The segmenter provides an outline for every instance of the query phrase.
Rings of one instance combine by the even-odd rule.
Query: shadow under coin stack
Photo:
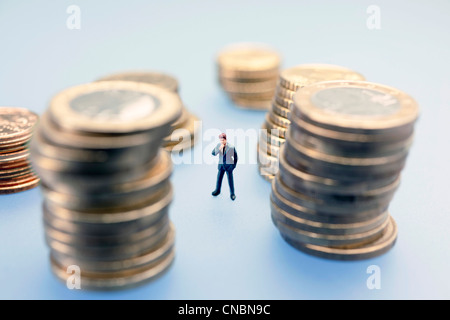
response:
[[[167,151],[180,151],[193,147],[199,134],[198,130],[195,126],[195,122],[200,119],[186,109],[183,104],[182,112],[180,116],[172,125],[168,136],[164,138],[163,145]],[[101,78],[96,81],[131,81],[152,84],[159,86],[177,94],[179,94],[179,84],[176,78],[168,74],[150,71],[145,71],[141,72],[127,72],[115,74]]]
[[[237,105],[248,109],[265,110],[270,109],[270,102],[274,93],[279,72],[281,58],[278,53],[272,49],[262,45],[254,44],[236,44],[224,49],[217,57],[217,61],[219,78],[219,82],[222,87],[227,93],[232,101]]]
[[[414,100],[404,93],[387,86],[361,81],[326,81],[303,88],[295,95],[291,113],[291,124],[288,130],[285,143],[280,150],[280,170],[272,184],[271,203],[272,220],[285,240],[297,249],[320,257],[342,260],[356,260],[370,258],[385,253],[394,245],[397,237],[397,225],[388,212],[388,207],[400,182],[400,174],[404,166],[413,137],[414,124],[418,116],[418,107]]]
[[[38,116],[34,113],[24,108],[8,107],[0,107],[0,194],[9,194],[16,193],[34,188],[39,184],[39,178],[34,174],[29,162],[29,151],[27,145],[31,138],[33,129],[38,120]]]
[[[175,230],[169,219],[168,212],[173,195],[170,179],[172,164],[169,153],[160,146],[169,132],[171,124],[180,116],[182,106],[179,97],[170,91],[154,85],[132,82],[106,81],[81,85],[64,90],[53,98],[34,135],[30,146],[32,163],[41,177],[44,196],[43,211],[46,240],[49,247],[52,270],[59,279],[66,281],[71,274],[67,272],[68,266],[79,266],[81,273],[81,288],[110,289],[133,286],[152,279],[161,274],[170,266],[174,258],[174,242]]]
[[[259,135],[258,152],[258,169],[260,174],[265,180],[272,181],[279,169],[278,160],[279,150],[281,146],[285,141],[286,131],[290,123],[289,117],[290,113],[290,107],[293,102],[293,97],[296,91],[303,87],[320,81],[339,80],[366,80],[362,75],[351,70],[340,66],[324,64],[305,64],[286,69],[281,72],[274,97],[272,101],[272,109],[266,114],[266,118]]]

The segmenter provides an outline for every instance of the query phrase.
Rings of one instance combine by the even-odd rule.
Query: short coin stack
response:
[[[220,84],[235,104],[245,108],[267,110],[270,106],[270,102],[274,93],[279,72],[281,58],[276,51],[263,45],[253,44],[236,44],[225,49],[218,55],[217,60],[219,79]]]
[[[68,267],[74,265],[81,269],[81,288],[110,289],[133,286],[158,276],[169,267],[174,257],[174,228],[168,217],[168,211],[172,198],[172,187],[170,181],[172,166],[170,155],[161,146],[163,138],[167,136],[171,125],[180,115],[182,108],[180,99],[176,94],[157,86],[143,83],[115,81],[106,81],[81,85],[64,90],[53,98],[34,135],[30,146],[32,163],[41,177],[44,196],[43,212],[47,243],[50,248],[50,257],[53,273],[64,282],[71,274],[66,272]]]
[[[266,118],[259,136],[258,153],[258,167],[260,175],[268,181],[272,181],[278,171],[278,158],[279,150],[285,139],[286,131],[290,123],[289,117],[290,113],[290,107],[293,101],[293,97],[296,91],[303,87],[320,81],[335,80],[365,80],[363,76],[349,69],[340,66],[324,64],[304,64],[283,70],[280,75],[274,98],[273,97],[271,110],[266,114]]]
[[[182,114],[171,126],[170,134],[164,138],[163,145],[167,150],[179,151],[191,148],[195,143],[199,134],[198,129],[195,125],[196,121],[200,121],[197,117],[186,109],[183,104]],[[119,73],[104,77],[97,81],[130,81],[139,82],[157,85],[177,94],[179,94],[179,84],[177,79],[169,74],[152,71],[138,71],[134,72],[127,72]]]
[[[31,189],[35,187],[39,184],[39,178],[33,172],[29,162],[29,153],[27,144],[31,138],[33,129],[38,120],[38,116],[34,113],[24,108],[10,107],[0,107],[0,194],[11,194]]]
[[[379,255],[389,250],[394,244],[397,237],[397,225],[388,212],[388,207],[400,182],[400,174],[404,166],[413,136],[414,125],[418,115],[418,106],[411,97],[391,87],[362,81],[326,81],[303,88],[294,96],[294,102],[291,112],[291,124],[286,134],[286,142],[280,149],[280,169],[272,185],[271,201],[272,219],[284,239],[297,249],[320,257],[343,260],[365,259]]]

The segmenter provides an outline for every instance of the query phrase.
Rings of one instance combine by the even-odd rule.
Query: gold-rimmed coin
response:
[[[268,154],[274,157],[278,157],[279,153],[279,146],[273,145],[272,145],[264,140],[265,139],[260,139],[258,145],[258,152],[260,152]]]
[[[262,178],[268,182],[272,182],[275,176],[277,170],[273,169],[274,168],[261,167],[259,164],[258,166],[258,170],[259,174]]]
[[[266,99],[257,100],[255,99],[249,99],[236,97],[232,97],[232,101],[237,105],[242,108],[253,110],[260,110],[265,111],[269,110],[270,106],[270,100]]]
[[[360,260],[367,259],[379,256],[390,250],[394,245],[396,241],[398,233],[397,225],[392,217],[390,217],[389,222],[378,239],[360,246],[352,248],[337,248],[322,246],[307,244],[296,241],[288,237],[286,237],[282,234],[283,238],[291,245],[297,249],[306,253],[323,258],[338,260],[345,260],[349,261],[354,260]]]
[[[266,45],[254,43],[238,43],[225,48],[217,55],[217,63],[222,77],[241,78],[250,78],[248,79],[258,78],[258,79],[276,76],[277,75],[281,59],[279,54],[274,50]]]
[[[278,205],[275,200],[276,196],[272,194],[271,204],[272,212],[272,219],[279,221],[290,227],[319,234],[342,235],[346,235],[362,233],[370,231],[384,223],[388,218],[389,215],[387,211],[382,212],[381,214],[365,221],[351,221],[344,223],[336,221],[328,222],[324,222],[315,220],[311,220],[304,216],[300,216],[292,214],[289,211],[285,210]]]
[[[275,124],[279,126],[287,129],[288,128],[290,124],[290,120],[287,119],[275,113],[271,112],[269,112],[269,116],[272,122]]]
[[[44,224],[46,235],[46,239],[52,250],[74,257],[79,257],[92,260],[100,260],[125,259],[139,255],[152,249],[159,245],[162,239],[166,237],[168,230],[169,220],[167,215],[164,215],[155,223],[151,226],[137,231],[131,234],[125,235],[83,235],[82,237],[55,229],[50,224]]]
[[[98,289],[105,290],[120,289],[137,286],[138,285],[156,278],[164,273],[172,263],[174,259],[174,250],[169,248],[169,253],[164,252],[158,252],[160,255],[159,259],[153,259],[149,265],[145,264],[142,266],[135,269],[128,269],[124,271],[108,272],[105,274],[88,272],[86,276],[82,276],[81,282],[83,289]],[[67,266],[61,266],[54,258],[50,258],[53,273],[62,281],[65,283],[69,275],[67,273]],[[174,240],[168,240],[173,243]]]
[[[345,246],[347,248],[359,247],[366,244],[374,241],[380,237],[386,227],[389,223],[389,219],[385,219],[381,225],[364,232],[353,234],[324,234],[303,230],[298,228],[294,228],[278,220],[273,221],[281,234],[285,237],[292,239],[294,241],[306,244],[310,244],[322,246],[337,247]]]
[[[91,194],[87,193],[82,194],[80,190],[78,194],[72,193],[64,193],[55,190],[43,183],[42,190],[47,200],[52,203],[70,210],[81,210],[97,212],[107,212],[115,209],[119,211],[132,206],[137,206],[145,204],[151,201],[155,201],[160,198],[161,194],[165,193],[169,189],[170,183],[169,177],[162,179],[162,177],[167,174],[164,172],[154,177],[147,176],[135,181],[118,186],[111,193],[95,193]],[[157,179],[159,183],[154,183]],[[114,189],[114,187],[109,188]]]
[[[87,212],[67,209],[45,200],[43,207],[44,215],[44,220],[59,230],[70,233],[77,233],[83,235],[105,235],[128,234],[152,225],[167,213],[168,208],[172,201],[173,195],[172,188],[163,193],[157,198],[152,197],[148,202],[138,206],[134,205],[128,208],[100,212],[92,211]]]
[[[201,120],[198,117],[190,113],[187,118],[183,125],[173,130],[171,134],[164,139],[163,144],[167,151],[173,150],[174,148],[177,150],[182,150],[193,146],[197,140],[199,134],[200,126],[195,124]]]
[[[274,123],[270,116],[270,113],[267,113],[265,119],[266,120],[265,125],[267,129],[268,130],[269,130],[271,135],[277,136],[284,139],[285,138],[287,129],[278,125]]]
[[[279,116],[280,116],[286,119],[289,119],[290,115],[290,111],[289,108],[287,108],[278,104],[275,99],[272,102],[272,112],[273,112]]]
[[[297,91],[293,91],[280,86],[279,85],[276,89],[275,94],[276,96],[289,101],[293,101],[293,98],[296,92]]]
[[[361,74],[347,68],[341,66],[326,64],[303,64],[286,69],[280,72],[280,85],[292,91],[296,91],[300,88],[320,81],[339,80],[366,80]]]
[[[285,184],[290,188],[294,190],[300,190],[308,195],[317,196],[323,194],[346,195],[352,196],[356,194],[374,195],[378,195],[384,193],[391,193],[400,185],[400,176],[398,175],[381,179],[366,181],[343,181],[336,179],[327,178],[307,173],[292,166],[286,159],[284,150],[286,145],[283,145],[280,149],[279,161],[280,171],[280,177]]]
[[[95,81],[127,81],[140,82],[144,83],[153,84],[166,89],[173,92],[178,92],[179,86],[178,80],[173,76],[169,74],[164,72],[150,71],[127,71],[109,75],[101,78]]]
[[[77,259],[70,256],[53,251],[51,253],[52,258],[62,266],[77,265],[83,270],[87,271],[88,273],[99,272],[124,271],[138,268],[155,263],[162,257],[166,256],[169,252],[173,250],[175,238],[175,232],[173,226],[172,226],[164,239],[159,246],[140,255],[126,260],[108,261],[91,261],[84,259]]]
[[[292,104],[293,104],[293,101],[289,99],[287,99],[276,94],[274,97],[274,101],[281,106],[285,108],[290,109]]]
[[[395,153],[387,155],[375,155],[367,157],[351,157],[327,154],[304,146],[292,139],[288,138],[286,144],[286,157],[291,165],[306,172],[327,178],[338,179],[342,181],[356,181],[372,179],[377,179],[385,177],[398,175],[404,167],[409,150],[409,145]]]
[[[101,81],[72,87],[59,93],[51,100],[49,109],[51,118],[64,130],[97,134],[125,134],[147,131],[171,124],[181,116],[182,104],[178,95],[170,91],[155,85],[126,81]]]
[[[270,102],[273,96],[273,92],[267,91],[268,92],[247,93],[228,93],[229,96],[232,101],[237,101],[235,102],[242,101],[246,101],[248,100],[251,104],[251,102],[256,103],[260,101],[266,101]]]
[[[37,172],[48,170],[55,172],[89,174],[95,175],[104,174],[108,174],[115,175],[116,173],[129,172],[134,169],[138,169],[145,166],[153,161],[157,156],[159,147],[154,144],[161,144],[161,140],[150,141],[140,144],[143,140],[141,139],[134,140],[134,135],[129,137],[130,145],[125,144],[126,141],[120,138],[114,137],[109,140],[95,139],[91,138],[84,140],[79,137],[72,140],[72,144],[79,144],[83,141],[86,141],[86,145],[105,143],[102,148],[79,148],[62,145],[57,145],[48,140],[44,135],[47,128],[40,127],[36,130],[29,146],[32,155],[31,160]],[[116,148],[108,143],[118,140],[123,140],[123,146],[119,143]],[[58,138],[65,137],[61,133]],[[136,151],[141,151],[137,155]]]
[[[259,146],[259,143],[258,145],[258,150],[261,152],[258,152],[258,162],[259,162],[261,166],[276,167],[278,166],[278,158],[275,156],[271,155]]]
[[[268,143],[274,146],[278,146],[279,147],[285,143],[285,139],[280,136],[279,133],[275,132],[275,130],[271,131],[268,127],[266,123],[263,123],[259,133],[260,137],[260,139],[264,139]]]
[[[374,217],[387,210],[388,206],[396,189],[389,190],[373,195],[356,195],[358,194],[346,196],[334,194],[321,194],[317,193],[314,195],[308,194],[298,189],[296,190],[289,188],[278,175],[275,181],[272,192],[279,206],[288,211],[293,210],[296,215],[302,216],[306,213],[306,218],[316,221],[325,222],[361,222]]]
[[[171,129],[173,130],[178,128],[182,128],[192,115],[193,116],[185,107],[183,107],[182,112],[179,118],[173,123],[172,122]]]
[[[363,81],[327,81],[314,84],[301,89],[295,97],[292,112],[298,117],[305,119],[321,127],[339,131],[345,128],[346,132],[358,133],[397,132],[409,127],[418,119],[419,109],[417,103],[407,94],[389,86]]]
[[[224,79],[220,79],[220,83],[225,91],[232,94],[262,94],[267,93],[271,95],[275,92],[276,84],[276,80],[267,80],[256,82],[239,82],[235,80]]]
[[[308,123],[299,118],[292,117],[290,127],[290,134],[293,140],[304,146],[315,150],[319,152],[340,156],[370,157],[371,156],[381,156],[393,154],[411,146],[413,139],[413,130],[405,137],[399,136],[369,135],[350,133],[339,133],[334,131],[321,128]]]

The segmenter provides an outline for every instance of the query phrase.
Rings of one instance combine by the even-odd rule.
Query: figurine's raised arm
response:
[[[214,149],[212,151],[212,155],[215,156],[218,154],[219,154],[221,143],[218,143]]]

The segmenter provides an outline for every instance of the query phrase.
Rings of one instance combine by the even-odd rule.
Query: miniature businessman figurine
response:
[[[213,196],[216,196],[220,194],[223,177],[225,172],[226,172],[230,189],[230,198],[234,201],[236,197],[234,190],[233,171],[236,167],[238,160],[238,156],[234,146],[228,143],[227,142],[225,133],[219,134],[220,143],[213,149],[212,154],[214,156],[219,155],[218,173],[217,177],[216,188],[212,193]]]

